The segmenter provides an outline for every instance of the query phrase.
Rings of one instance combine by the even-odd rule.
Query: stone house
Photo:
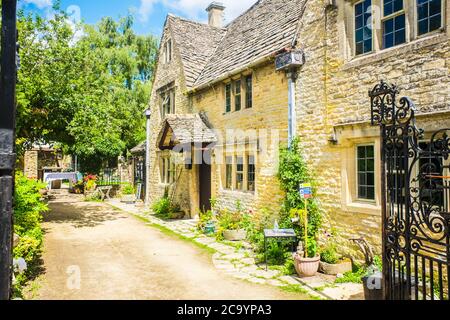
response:
[[[223,6],[214,2],[209,8],[209,24],[202,24],[171,16],[167,18],[161,43],[161,51],[150,106],[152,110],[151,151],[148,202],[151,203],[163,195],[167,185],[183,209],[194,217],[211,197],[217,200],[218,206],[232,208],[238,200],[247,208],[279,208],[283,196],[276,177],[279,146],[287,143],[289,132],[299,136],[304,154],[314,175],[318,198],[327,218],[327,227],[337,230],[342,239],[363,237],[378,247],[381,243],[381,205],[379,129],[370,125],[370,100],[367,92],[383,79],[396,84],[414,101],[418,110],[418,125],[430,133],[439,128],[450,127],[450,44],[450,0],[261,0],[224,28],[220,24]],[[278,58],[287,52],[302,52],[304,59],[297,68],[277,71]]]
[[[151,130],[151,149],[150,170],[148,176],[148,203],[152,203],[168,191],[185,212],[194,218],[201,210],[210,208],[210,199],[216,199],[218,208],[234,208],[239,202],[247,208],[276,207],[283,197],[276,177],[279,143],[287,143],[288,114],[286,107],[288,103],[288,78],[285,72],[276,71],[274,60],[277,54],[288,50],[296,36],[299,18],[304,7],[304,0],[292,1],[260,1],[225,27],[221,27],[224,7],[218,3],[213,3],[208,7],[209,23],[203,24],[168,15],[165,25],[150,105],[152,111]]]
[[[450,128],[450,0],[373,0],[355,1],[339,0],[333,1],[315,0],[309,1],[299,29],[298,42],[300,48],[304,50],[306,63],[299,69],[296,90],[298,124],[297,132],[311,168],[315,173],[318,197],[328,217],[329,227],[336,229],[343,240],[363,237],[380,249],[381,241],[381,208],[380,149],[379,128],[370,125],[370,100],[367,92],[382,80],[398,85],[402,95],[410,97],[418,110],[417,125],[427,132],[427,140],[436,129]],[[371,19],[374,27],[369,28]]]

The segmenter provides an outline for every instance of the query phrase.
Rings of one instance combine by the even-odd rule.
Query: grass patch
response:
[[[315,295],[313,295],[305,289],[300,285],[285,285],[287,286],[280,287],[281,290],[288,293],[302,294],[307,296],[313,300],[324,300],[320,297]]]
[[[176,238],[182,241],[190,243],[212,255],[217,254],[217,250],[211,248],[206,245],[199,243],[194,240],[197,238],[190,238],[177,233],[166,227],[152,222],[148,219],[142,216],[133,214],[134,217],[139,220],[145,223],[150,227],[157,229],[164,234],[168,236]]]

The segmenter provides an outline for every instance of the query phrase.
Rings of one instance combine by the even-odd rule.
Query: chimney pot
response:
[[[220,2],[215,2],[215,1],[210,4],[206,10],[208,13],[208,24],[213,27],[222,28],[223,24],[223,15],[225,8],[225,6]]]

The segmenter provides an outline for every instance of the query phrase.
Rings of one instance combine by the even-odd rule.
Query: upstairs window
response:
[[[383,48],[388,48],[393,47],[406,42],[406,20],[403,0],[383,0],[383,17],[382,21],[383,29]]]
[[[225,85],[225,112],[227,113],[231,112],[232,96],[232,87],[231,83],[229,83]]]
[[[423,35],[439,29],[442,27],[442,0],[416,0],[417,2],[418,29],[418,35]]]
[[[234,93],[235,107],[235,111],[239,111],[241,110],[242,102],[242,93],[241,95],[242,90],[241,86],[242,84],[241,80],[236,80],[234,83]]]
[[[245,78],[245,83],[246,93],[245,91],[246,100],[245,98],[246,103],[245,107],[248,109],[252,108],[253,106],[253,79],[251,75]]]
[[[172,60],[172,40],[170,39],[166,41],[163,47],[164,63],[170,63]]]
[[[172,89],[161,94],[161,118],[164,119],[167,115],[176,113],[175,112],[175,91],[176,90]]]
[[[373,48],[373,36],[371,20],[372,18],[371,8],[372,2],[371,0],[364,0],[364,1],[357,3],[354,8],[355,12],[355,54],[359,55],[371,52]]]
[[[374,148],[373,144],[368,146],[357,146],[357,168],[358,190],[358,198],[361,200],[366,200],[375,201],[375,165]]]

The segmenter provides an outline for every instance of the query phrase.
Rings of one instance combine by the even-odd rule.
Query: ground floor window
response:
[[[254,192],[256,189],[256,159],[254,155],[241,154],[243,155],[237,155],[225,156],[225,161],[223,171],[223,188],[227,190],[245,191]]]
[[[372,201],[375,200],[375,153],[373,145],[367,145],[363,146],[357,146],[357,172],[358,198],[361,200],[368,200]]]
[[[232,157],[226,157],[226,175],[225,180],[226,178],[225,188],[228,189],[232,189],[233,166],[233,162]]]
[[[166,155],[160,158],[160,169],[161,177],[160,179],[162,184],[171,184],[175,182],[175,164],[173,160],[170,156],[171,155]]]
[[[237,157],[236,158],[236,190],[244,190],[244,158],[239,156]]]
[[[250,191],[255,191],[255,157],[253,156],[248,156],[247,161],[247,190]]]

